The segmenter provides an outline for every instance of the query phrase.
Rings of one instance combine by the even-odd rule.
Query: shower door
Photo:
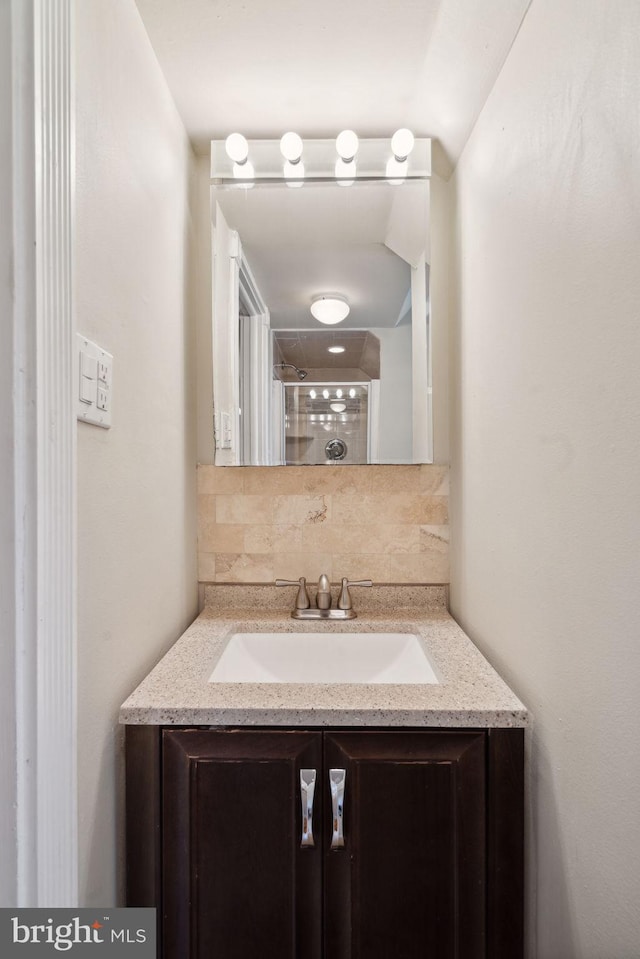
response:
[[[284,416],[285,432],[285,453],[287,465],[346,465],[365,464],[371,462],[370,440],[370,382],[319,382],[305,383],[286,383]]]

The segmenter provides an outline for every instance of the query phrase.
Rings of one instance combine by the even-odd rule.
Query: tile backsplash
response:
[[[369,578],[378,583],[449,583],[448,468],[438,465],[402,466],[198,467],[198,539],[200,583],[272,583],[276,578],[295,579],[303,575],[313,582],[324,571],[334,583],[344,576],[354,579]]]

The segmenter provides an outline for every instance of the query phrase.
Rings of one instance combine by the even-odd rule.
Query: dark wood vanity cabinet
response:
[[[521,729],[469,730],[325,730],[164,728],[131,726],[127,731],[128,904],[158,906],[163,959],[427,959],[517,959],[522,956],[523,734]],[[316,771],[312,821],[307,823],[301,796],[300,770]]]

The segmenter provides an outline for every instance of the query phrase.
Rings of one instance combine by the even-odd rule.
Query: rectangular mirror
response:
[[[429,182],[426,178],[391,181],[371,178],[346,182],[263,181],[252,184],[213,184],[211,190],[213,237],[213,371],[216,465],[297,465],[432,462],[432,427],[429,289]],[[319,321],[310,312],[313,301],[335,293],[350,308],[347,317],[330,325]]]

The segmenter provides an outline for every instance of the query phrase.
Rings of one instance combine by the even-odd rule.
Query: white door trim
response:
[[[15,269],[14,352],[15,410],[14,414],[16,551],[16,669],[18,906],[76,906],[78,901],[77,744],[76,701],[76,425],[72,395],[74,330],[73,303],[74,157],[73,0],[12,0],[13,62],[13,172],[15,205],[14,238]]]

